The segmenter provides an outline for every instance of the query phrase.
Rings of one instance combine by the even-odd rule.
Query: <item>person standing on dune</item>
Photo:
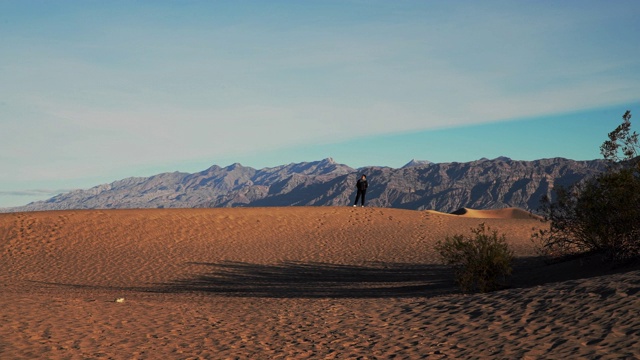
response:
[[[364,208],[366,191],[368,187],[368,183],[366,177],[367,176],[363,174],[356,184],[357,192],[354,205],[352,206],[356,207],[359,200],[361,200],[361,206]]]

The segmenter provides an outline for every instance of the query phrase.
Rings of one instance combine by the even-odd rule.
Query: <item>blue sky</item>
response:
[[[85,188],[130,176],[146,176],[165,171],[195,172],[216,164],[223,166],[235,162],[258,168],[331,157],[350,166],[384,165],[398,167],[414,158],[437,162],[464,161],[501,156],[527,160],[557,156],[578,159],[600,158],[598,147],[620,120],[625,109],[640,114],[640,22],[639,1],[81,1],[0,1],[0,207],[19,205],[74,188]]]

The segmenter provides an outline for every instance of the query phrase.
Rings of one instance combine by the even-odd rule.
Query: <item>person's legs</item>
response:
[[[361,199],[361,206],[364,206],[365,202],[365,200],[366,190],[364,190],[363,192],[362,190]]]
[[[358,189],[354,204],[354,206],[356,206],[361,196],[361,191],[359,190]]]

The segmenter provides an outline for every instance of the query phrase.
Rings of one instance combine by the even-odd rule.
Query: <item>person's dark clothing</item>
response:
[[[358,201],[361,200],[361,205],[364,206],[365,201],[366,191],[368,187],[368,183],[366,179],[365,179],[360,178],[356,183],[357,193],[354,205],[357,205]]]

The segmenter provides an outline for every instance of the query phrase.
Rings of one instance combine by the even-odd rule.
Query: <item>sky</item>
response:
[[[125,178],[173,171],[196,172],[215,165],[225,166],[236,162],[257,168],[328,158],[356,168],[373,165],[399,167],[413,159],[452,163],[504,156],[519,160],[561,157],[583,160],[600,158],[599,147],[627,109],[640,117],[640,1],[380,1],[376,0],[242,1],[136,1],[0,0],[0,207],[18,206],[76,188],[87,188]]]

